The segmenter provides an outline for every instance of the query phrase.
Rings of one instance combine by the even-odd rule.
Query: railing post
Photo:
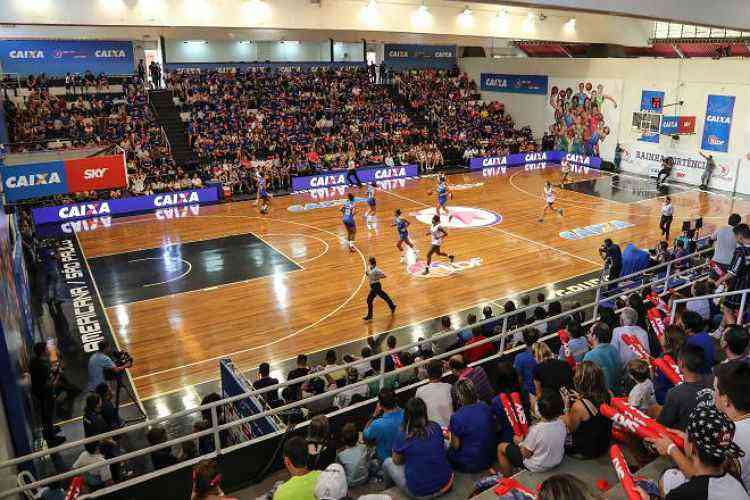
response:
[[[740,308],[738,312],[737,323],[738,325],[742,326],[744,322],[744,314],[746,303],[747,295],[748,291],[744,291],[741,298]]]
[[[384,384],[384,379],[385,367],[386,361],[385,363],[386,356],[381,357],[381,362],[379,379],[378,384],[379,382],[379,389],[382,389]]]
[[[499,349],[499,353],[502,354],[504,351],[506,343],[507,333],[507,328],[508,316],[504,316],[502,321],[501,332],[501,341]]]
[[[218,456],[220,452],[221,446],[220,433],[218,429],[218,425],[217,406],[213,406],[211,409],[211,423],[213,431],[214,445]]]
[[[600,279],[599,283],[596,290],[594,306],[592,319],[596,322],[598,315],[598,311],[601,294],[602,280]]]
[[[668,260],[667,264],[665,277],[664,279],[663,292],[667,290],[670,287],[668,286],[669,282],[671,267],[672,262]]]

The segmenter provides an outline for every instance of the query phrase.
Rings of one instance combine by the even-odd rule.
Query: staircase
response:
[[[173,100],[173,94],[171,90],[149,90],[149,101],[158,123],[163,127],[170,145],[172,156],[178,166],[183,166],[197,161],[196,157],[194,152],[188,143],[188,139],[186,127],[180,117],[180,113]]]

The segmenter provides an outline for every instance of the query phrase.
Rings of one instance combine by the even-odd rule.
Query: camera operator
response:
[[[620,247],[608,238],[604,240],[604,244],[599,249],[599,253],[601,257],[605,262],[605,267],[609,268],[609,272],[607,280],[610,281],[619,278],[622,270],[622,253]]]
[[[88,367],[88,390],[91,392],[95,391],[97,386],[102,383],[117,377],[128,368],[132,367],[132,360],[126,363],[118,365],[114,362],[110,356],[112,352],[110,343],[106,340],[99,342],[99,351],[95,353],[89,358]]]
[[[60,430],[53,425],[55,404],[59,393],[66,392],[66,397],[70,408],[74,398],[81,392],[66,380],[62,373],[62,369],[59,362],[52,364],[50,360],[50,355],[47,344],[43,342],[34,344],[34,356],[30,363],[31,391],[38,403],[38,407],[43,428],[43,435],[49,446],[53,447],[62,444],[66,438],[57,435]]]

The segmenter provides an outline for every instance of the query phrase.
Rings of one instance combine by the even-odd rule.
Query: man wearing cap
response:
[[[690,415],[687,427],[684,453],[669,438],[648,439],[660,454],[672,458],[679,469],[669,469],[664,473],[660,482],[660,489],[665,500],[746,500],[750,499],[742,483],[724,470],[728,460],[741,458],[745,454],[733,441],[736,425],[723,413],[714,406],[699,406]],[[643,498],[648,498],[642,491]]]

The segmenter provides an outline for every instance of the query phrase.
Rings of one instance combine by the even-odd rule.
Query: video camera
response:
[[[112,352],[111,357],[114,363],[119,367],[128,366],[132,366],[133,362],[133,358],[127,351],[121,350],[116,350]]]

